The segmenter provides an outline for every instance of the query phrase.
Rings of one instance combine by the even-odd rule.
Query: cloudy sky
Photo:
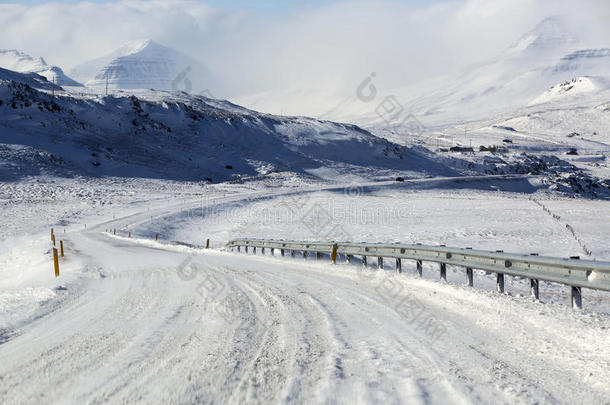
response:
[[[78,64],[111,52],[129,40],[149,38],[181,51],[199,60],[216,73],[216,82],[210,88],[222,96],[253,93],[270,89],[288,88],[349,90],[371,72],[377,72],[378,86],[399,87],[433,76],[453,71],[494,58],[545,17],[563,14],[582,37],[595,44],[610,46],[610,33],[607,28],[610,17],[610,0],[420,0],[386,1],[212,0],[202,1],[178,0],[54,1],[28,0],[19,2],[0,0],[0,48],[15,48],[35,56],[43,56],[49,64],[59,65],[67,71]]]

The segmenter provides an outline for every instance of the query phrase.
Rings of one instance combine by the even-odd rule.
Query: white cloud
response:
[[[287,14],[266,16],[237,10],[222,10],[197,1],[179,0],[123,0],[109,3],[46,4],[37,6],[0,5],[0,24],[3,28],[0,48],[16,48],[68,69],[84,61],[109,53],[127,41],[142,38],[151,38],[182,51],[200,60],[216,72],[219,81],[209,87],[222,95],[261,91],[270,88],[332,88],[338,91],[349,91],[373,70],[378,73],[378,87],[397,87],[494,57],[544,17],[557,14],[568,14],[577,30],[600,41],[609,37],[604,19],[610,17],[610,6],[606,0],[587,0],[576,2],[564,0],[459,0],[416,8],[405,1],[346,1],[323,6],[298,8]]]

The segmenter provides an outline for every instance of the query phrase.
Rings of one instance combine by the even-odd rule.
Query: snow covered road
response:
[[[296,402],[317,403],[419,403],[434,402],[463,403],[601,402],[607,401],[610,353],[603,343],[607,337],[608,320],[587,317],[524,300],[376,271],[362,272],[352,266],[233,254],[211,251],[188,257],[175,248],[165,249],[96,233],[84,233],[70,239],[80,251],[97,252],[79,292],[58,303],[54,311],[24,328],[19,335],[0,346],[0,400],[4,403],[97,403],[101,402],[192,403]],[[418,320],[410,320],[400,308],[397,290],[412,303],[416,300],[441,328],[431,336]]]
[[[606,403],[610,395],[610,348],[606,344],[610,331],[608,316],[592,313],[574,313],[566,306],[538,303],[521,296],[499,295],[492,291],[414,278],[409,264],[405,262],[405,275],[321,261],[227,253],[219,250],[202,250],[107,234],[102,230],[129,224],[129,230],[153,217],[167,216],[195,203],[185,202],[162,208],[144,211],[66,235],[65,241],[70,248],[65,267],[78,266],[78,273],[67,271],[62,293],[47,306],[47,311],[11,332],[0,346],[0,403],[42,403],[351,403]],[[250,197],[267,193],[219,198],[218,203]]]

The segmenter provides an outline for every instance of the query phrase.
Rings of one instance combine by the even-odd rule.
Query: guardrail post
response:
[[[535,300],[539,300],[539,280],[535,279],[530,279],[530,291],[532,298],[533,296]]]
[[[351,264],[353,258],[352,255],[346,254],[346,263]]]
[[[320,260],[322,256],[322,253],[318,252],[316,252],[316,260]]]
[[[466,268],[467,284],[469,287],[473,287],[473,269],[471,268]]]
[[[417,269],[416,267],[417,275],[420,277],[424,276],[423,275],[423,267],[422,262],[421,260],[417,260]]]
[[[362,256],[362,261],[363,267],[366,267],[367,265],[367,256]]]
[[[59,266],[58,253],[57,249],[53,248],[53,253],[54,269],[55,277],[59,277],[60,273],[59,272]]]
[[[246,244],[245,248],[245,252],[247,255],[248,251],[248,247]]]
[[[237,248],[237,252],[240,252],[240,247],[238,244]]]
[[[498,273],[496,279],[496,289],[498,293],[504,293],[504,274]]]
[[[401,260],[400,258],[396,258],[396,272],[398,273],[402,273],[402,267]]]
[[[275,249],[274,248],[270,248],[270,252],[273,257],[274,255],[274,251]]]
[[[338,244],[334,243],[336,244],[333,244],[331,255],[331,260],[333,264],[336,264],[337,258],[337,256]]]
[[[280,249],[281,256],[283,257],[285,254],[285,250],[284,249]]]
[[[253,250],[253,254],[256,255],[256,247],[254,246],[252,250]]]
[[[383,270],[384,268],[384,266],[383,257],[378,257],[378,269]]]
[[[265,255],[265,249],[263,246],[261,249],[261,254],[264,255]]]
[[[575,309],[581,310],[582,308],[582,300],[581,287],[577,287],[573,286],[571,288],[571,298],[572,308]]]
[[[295,256],[295,251],[293,250],[291,250],[291,252],[290,256],[293,257]]]
[[[441,280],[445,281],[447,280],[446,271],[446,264],[444,263],[440,263],[440,279],[443,279]]]

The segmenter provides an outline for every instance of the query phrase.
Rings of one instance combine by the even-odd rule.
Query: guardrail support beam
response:
[[[581,310],[582,308],[582,300],[581,287],[576,287],[572,286],[571,289],[571,298],[572,308],[574,309]]]
[[[574,308],[580,308],[582,304],[581,288],[588,288],[604,291],[610,291],[610,263],[591,260],[578,260],[577,256],[566,259],[552,257],[544,257],[533,254],[531,256],[503,252],[479,251],[441,246],[433,246],[417,244],[384,244],[323,242],[246,239],[229,241],[225,248],[240,251],[244,248],[246,253],[256,254],[256,248],[261,248],[264,255],[265,249],[271,249],[271,255],[275,255],[275,249],[281,249],[282,255],[302,253],[306,260],[308,253],[315,254],[318,259],[329,254],[333,263],[341,250],[349,264],[361,258],[363,267],[368,267],[368,257],[377,258],[379,268],[384,269],[383,258],[392,258],[396,260],[396,272],[401,272],[403,259],[417,261],[417,276],[423,277],[423,260],[440,264],[440,276],[442,280],[447,280],[446,268],[448,265],[466,268],[466,281],[469,286],[473,287],[474,268],[496,276],[496,290],[500,293],[505,293],[505,276],[522,277],[530,280],[530,293],[535,299],[539,299],[539,282],[542,281],[562,284],[571,287],[571,300]],[[596,277],[588,277],[593,273]],[[126,226],[123,231],[127,231]]]
[[[285,250],[284,249],[280,249],[280,253],[282,257],[285,256]]]
[[[496,289],[498,293],[504,293],[505,290],[504,285],[504,274],[498,273],[496,279]]]
[[[530,279],[530,291],[531,295],[535,300],[539,300],[539,280],[535,279]]]

